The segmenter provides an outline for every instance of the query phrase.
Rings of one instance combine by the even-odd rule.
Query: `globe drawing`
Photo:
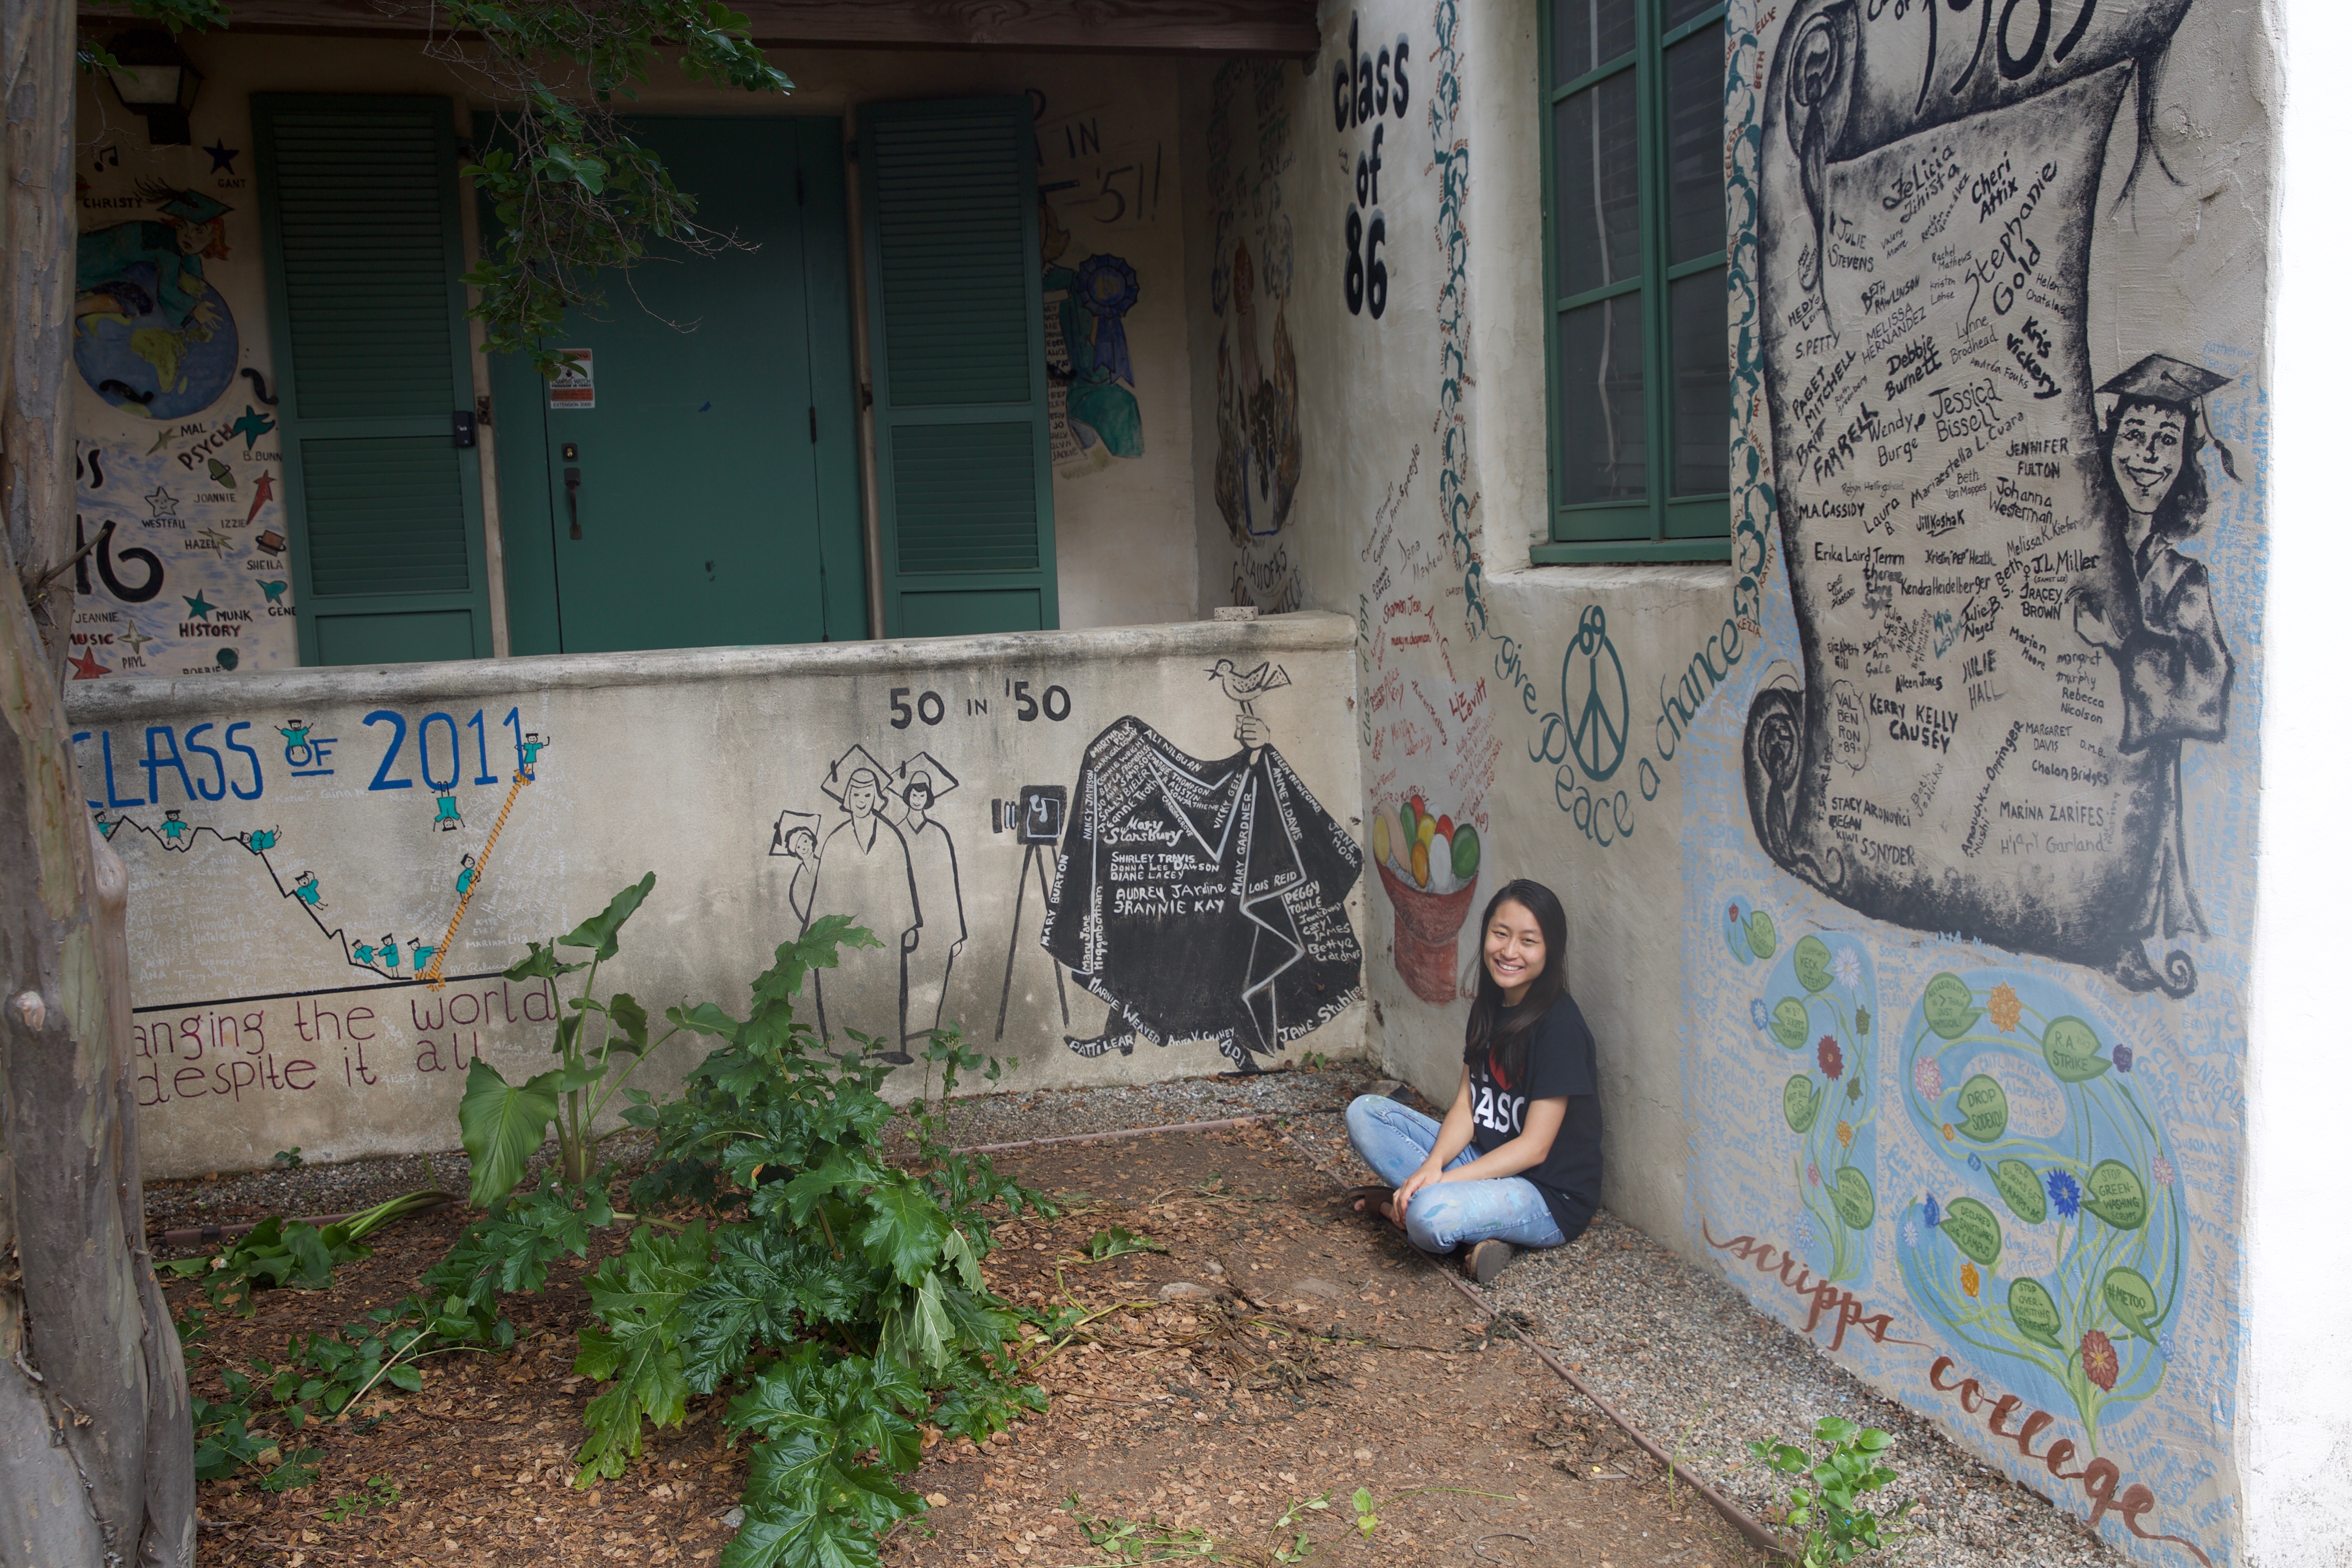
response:
[[[138,411],[158,420],[185,417],[211,405],[227,390],[238,366],[239,344],[233,315],[219,293],[209,284],[184,326],[175,329],[153,301],[159,297],[154,263],[140,260],[124,268],[121,277],[137,289],[114,291],[117,300],[136,300],[149,306],[141,315],[97,314],[79,317],[73,335],[73,358],[83,377],[110,405]]]

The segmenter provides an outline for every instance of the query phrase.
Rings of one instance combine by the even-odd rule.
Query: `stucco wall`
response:
[[[651,870],[659,879],[599,987],[631,992],[651,1011],[707,1000],[740,1012],[750,979],[813,914],[855,914],[886,942],[821,980],[824,1026],[888,1037],[961,1021],[970,1042],[1018,1060],[1014,1088],[1130,1081],[1276,1063],[1303,1033],[1326,1054],[1359,1049],[1361,900],[1354,847],[1349,623],[1304,614],[1259,621],[805,648],[553,658],[259,675],[244,680],[99,680],[70,692],[86,793],[102,832],[128,866],[143,1161],[159,1175],[256,1166],[292,1144],[320,1159],[452,1147],[464,1073],[478,1053],[511,1074],[544,1066],[551,1008],[544,991],[496,974]],[[645,1088],[672,1083],[711,1043],[687,1036],[647,1062]],[[465,888],[479,874],[436,987],[424,984]],[[919,817],[912,786],[927,779],[933,798]]]
[[[254,92],[433,94],[456,100],[464,133],[481,87],[406,42],[215,35],[181,39],[204,75],[189,147],[150,147],[145,124],[94,78],[79,90],[79,200],[85,254],[101,255],[98,231],[164,216],[190,233],[217,219],[199,262],[214,297],[200,308],[200,331],[174,365],[183,386],[148,404],[100,386],[126,374],[146,387],[137,359],[120,348],[108,360],[83,333],[75,405],[82,507],[91,533],[112,521],[117,531],[78,608],[75,677],[251,673],[297,665],[294,596],[283,546],[268,547],[288,527],[272,400],[278,382],[268,335],[248,98]],[[859,103],[944,96],[1027,95],[1037,117],[1040,183],[1055,219],[1046,266],[1067,268],[1094,255],[1118,256],[1136,271],[1138,298],[1122,318],[1140,425],[1131,456],[1084,446],[1058,422],[1054,502],[1062,626],[1075,628],[1187,620],[1195,613],[1191,411],[1174,65],[1158,58],[796,49],[776,55],[799,86],[789,99],[758,99],[658,72],[635,106],[646,114],[822,114],[854,118]],[[481,437],[494,634],[506,648],[495,418]],[[490,393],[486,363],[476,355],[476,392]],[[476,214],[469,200],[463,215],[471,248]],[[161,329],[143,317],[121,331]]]
[[[1185,135],[1206,144],[1187,198],[1212,255],[1192,266],[1203,596],[1319,606],[1356,616],[1367,815],[1414,795],[1481,835],[1474,902],[1517,874],[1549,881],[1571,909],[1570,977],[1600,1040],[1609,1203],[2143,1561],[2249,1561],[2238,1394],[2245,1344],[2246,1068],[2267,662],[2269,329],[2277,55],[2260,6],[2213,0],[2128,6],[2009,7],[1998,39],[1947,7],[1734,5],[1727,26],[1726,147],[1731,235],[1733,559],[1724,567],[1529,568],[1547,508],[1534,5],[1328,5],[1313,66],[1202,68],[1184,80]],[[1401,942],[1400,922],[1444,938],[1410,872],[1373,893],[1367,983],[1391,1064],[1435,1094],[1454,1079],[1470,941]],[[2141,550],[2102,437],[2131,371],[2199,425],[2168,554]],[[1376,201],[1365,116],[1339,105],[1336,62],[1371,79],[1401,35],[1411,49],[1408,112],[1384,120]],[[2274,1452],[2277,1496],[2300,1498],[2342,1433],[2300,1402],[2297,1441]],[[1379,210],[1386,309],[1349,308],[1348,258]],[[2286,1076],[2309,1041],[2282,1029],[2267,1071]],[[1246,250],[1256,291],[1241,310],[1233,280]]]

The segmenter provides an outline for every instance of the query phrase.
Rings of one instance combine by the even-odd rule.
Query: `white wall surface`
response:
[[[2334,1112],[2352,1099],[2352,1058],[2341,1048],[2331,910],[2352,867],[2339,823],[2342,778],[2352,761],[2341,681],[2335,668],[2339,586],[2352,572],[2352,537],[2342,525],[2336,456],[2347,398],[2339,369],[2352,350],[2352,327],[2334,298],[2352,229],[2337,172],[2352,135],[2352,106],[2331,68],[2352,45],[2352,12],[2317,0],[2295,0],[2263,16],[2265,39],[2284,64],[2284,143],[2272,379],[2277,435],[2271,476],[2277,514],[2264,610],[2273,662],[2264,718],[2265,776],[2262,805],[2262,910],[2250,992],[2245,1373],[2238,1426],[2246,1493],[2246,1561],[2264,1568],[2352,1563],[2352,1328],[2334,1303],[2352,1273],[2352,1241],[2331,1205],[2342,1133]]]

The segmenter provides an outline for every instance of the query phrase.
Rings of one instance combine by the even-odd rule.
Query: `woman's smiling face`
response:
[[[2137,515],[2152,513],[2169,492],[2180,471],[2185,418],[2178,410],[2136,404],[2125,409],[2117,420],[2111,454],[2111,468],[2129,510]]]
[[[1516,1005],[1545,967],[1547,957],[1545,939],[1534,915],[1520,903],[1507,900],[1496,908],[1484,937],[1484,960],[1488,973],[1502,992],[1506,1005]]]

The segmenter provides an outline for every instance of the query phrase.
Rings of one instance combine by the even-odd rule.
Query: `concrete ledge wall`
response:
[[[1312,613],[1257,620],[953,639],[289,671],[235,680],[106,680],[70,692],[85,795],[131,878],[131,932],[145,1164],[161,1176],[256,1166],[296,1143],[312,1159],[453,1148],[465,1072],[478,1053],[514,1078],[546,1066],[555,1000],[498,973],[650,870],[660,879],[600,982],[660,1012],[685,1000],[742,1009],[751,979],[812,912],[854,912],[886,939],[824,977],[824,1024],[890,1037],[960,1019],[975,1043],[1019,1058],[1016,1086],[1137,1081],[1272,1060],[1307,1031],[1326,1053],[1362,1047],[1351,622]],[[421,981],[503,807],[507,817],[434,988]],[[711,1043],[685,1036],[651,1058],[637,1081],[666,1088]],[[1087,966],[1077,973],[1041,946],[1068,849],[1076,855],[1056,948]],[[908,791],[928,779],[932,799],[917,816]]]

